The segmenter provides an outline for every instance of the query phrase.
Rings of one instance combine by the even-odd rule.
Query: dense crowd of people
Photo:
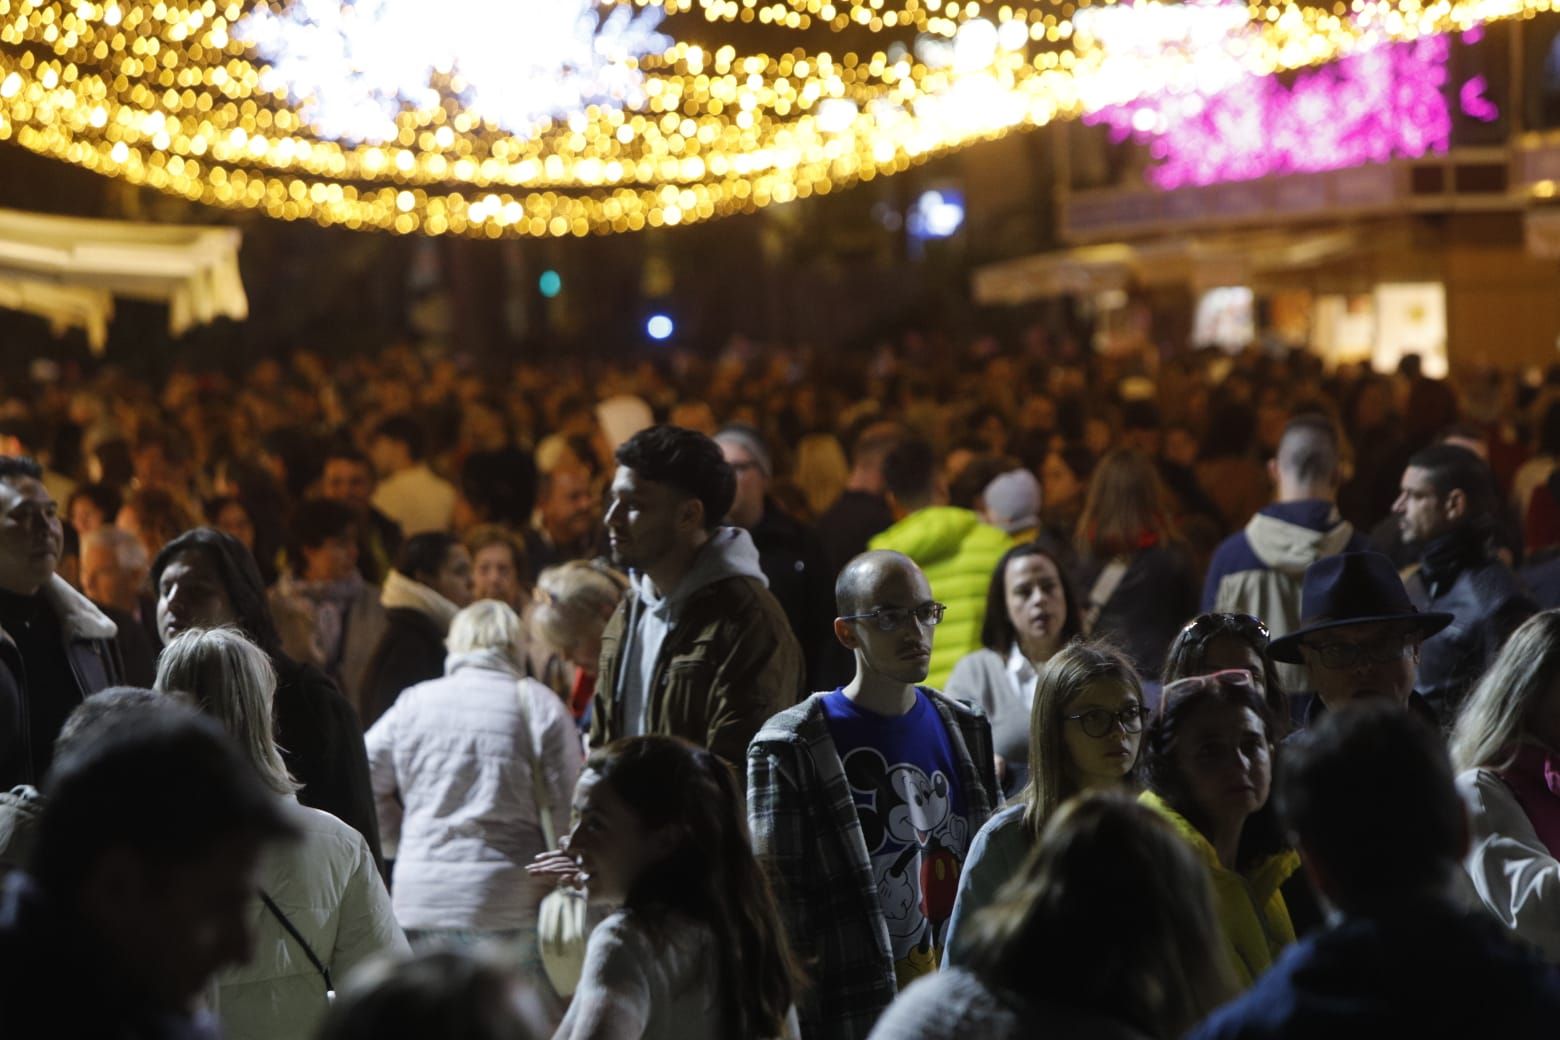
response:
[[[179,369],[156,387],[115,372],[38,367],[0,390],[0,1029],[17,1037],[492,1037],[885,1040],[1052,1035],[1108,1038],[1549,1035],[1560,1019],[1560,371],[1428,379],[1411,356],[1391,375],[1267,352],[1099,355],[1034,334],[1017,348],[915,339],[854,356],[733,346],[713,360],[682,354],[624,364],[525,363],[503,368],[400,350],[334,363],[311,353],[261,361],[241,377]]]

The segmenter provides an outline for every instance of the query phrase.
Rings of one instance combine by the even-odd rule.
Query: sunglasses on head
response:
[[[1213,638],[1223,635],[1236,635],[1253,643],[1261,652],[1265,652],[1270,640],[1270,629],[1261,619],[1249,614],[1220,612],[1200,615],[1184,626],[1179,637],[1195,642],[1202,647]]]

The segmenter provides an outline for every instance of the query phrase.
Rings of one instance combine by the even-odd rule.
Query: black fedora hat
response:
[[[1332,628],[1369,623],[1406,623],[1423,637],[1435,634],[1452,622],[1453,614],[1422,612],[1414,607],[1401,580],[1389,559],[1379,552],[1342,552],[1320,559],[1305,569],[1302,590],[1301,627],[1270,644],[1269,651],[1273,660],[1288,663],[1304,663],[1300,653],[1300,642],[1309,635]]]

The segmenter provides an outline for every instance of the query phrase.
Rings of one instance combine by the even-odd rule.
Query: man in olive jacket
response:
[[[656,426],[636,435],[620,447],[605,520],[614,561],[630,571],[633,583],[604,631],[590,742],[594,748],[626,736],[666,734],[684,737],[743,769],[748,742],[769,717],[796,703],[803,693],[805,669],[801,651],[782,608],[768,590],[755,547],[744,529],[719,526],[735,495],[735,475],[713,439],[679,427]]]

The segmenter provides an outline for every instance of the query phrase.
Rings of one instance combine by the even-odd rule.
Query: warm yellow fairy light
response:
[[[575,119],[522,137],[481,122],[449,98],[399,115],[394,140],[354,145],[314,134],[284,96],[261,87],[263,68],[233,32],[249,5],[232,0],[0,0],[0,138],[99,172],[211,205],[258,209],[278,218],[424,234],[567,236],[684,224],[816,194],[903,169],[949,149],[1161,90],[1187,88],[1200,74],[1196,53],[1170,51],[1151,61],[1123,62],[1086,38],[1087,22],[1072,3],[1011,5],[915,0],[661,0],[668,12],[700,10],[714,20],[764,19],[780,27],[875,25],[874,18],[952,37],[950,61],[937,68],[891,47],[871,54],[794,51],[770,56],[678,43],[661,58],[643,61],[645,104],[635,111],[591,109]],[[1251,3],[1248,26],[1232,43],[1244,68],[1261,74],[1321,62],[1366,47],[1549,9],[1552,0],[1353,0],[1348,11],[1290,3]],[[978,18],[1003,45],[971,61],[958,50]]]

